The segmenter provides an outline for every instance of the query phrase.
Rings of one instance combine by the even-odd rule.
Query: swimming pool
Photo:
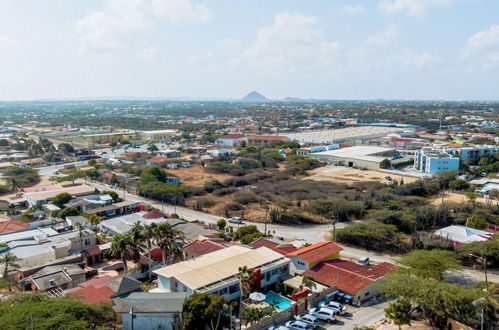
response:
[[[264,301],[269,304],[271,304],[274,300],[277,301],[277,309],[282,310],[280,311],[285,310],[290,308],[291,306],[291,300],[288,299],[277,294],[273,292],[268,292]]]

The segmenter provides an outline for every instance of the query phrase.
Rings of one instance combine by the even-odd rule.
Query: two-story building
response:
[[[321,242],[293,251],[285,255],[291,260],[291,264],[290,273],[293,275],[300,275],[305,271],[311,268],[317,264],[323,261],[337,259],[339,258],[342,248],[336,244],[332,242]]]
[[[256,273],[256,286],[264,290],[268,286],[276,282],[289,273],[290,260],[281,254],[265,247],[254,249],[244,246],[236,245],[203,255],[200,257],[164,267],[154,271],[158,276],[158,290],[165,292],[184,292],[188,293],[201,292],[216,294],[224,297],[228,302],[240,297],[239,281],[237,277],[240,267],[246,266]]]

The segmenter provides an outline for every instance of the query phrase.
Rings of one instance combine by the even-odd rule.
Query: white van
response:
[[[310,310],[310,314],[314,315],[317,319],[328,322],[334,322],[336,319],[337,310],[334,310],[326,308],[313,308]]]

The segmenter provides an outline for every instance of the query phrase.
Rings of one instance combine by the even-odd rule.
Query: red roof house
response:
[[[292,260],[291,271],[298,275],[319,263],[319,262],[328,260],[337,259],[339,258],[339,254],[342,248],[336,244],[332,242],[320,242],[291,252],[285,255]]]
[[[377,265],[367,266],[362,265],[349,261],[336,259],[322,262],[316,265],[310,269],[302,273],[302,276],[311,276],[317,282],[332,287],[337,287],[337,289],[352,296],[355,303],[364,301],[377,295],[378,291],[374,284],[382,280],[388,273],[398,267],[388,262],[384,262]]]
[[[297,250],[297,248],[292,245],[280,240],[261,237],[251,244],[252,248],[266,247],[274,251],[282,254],[285,255],[291,252],[293,252]]]
[[[111,276],[107,275],[102,277],[87,281],[80,284],[76,287],[69,290],[69,292],[87,304],[96,304],[104,302],[111,302],[112,298],[134,291],[140,291],[141,282],[133,278],[125,276]]]
[[[186,260],[191,259],[213,252],[226,248],[226,246],[220,242],[215,241],[207,239],[200,240],[196,240],[186,245],[183,250],[184,250],[185,258]]]
[[[158,219],[167,217],[168,216],[164,213],[156,209],[154,209],[150,211],[142,216],[143,218],[148,219]]]
[[[6,221],[1,221],[0,224],[0,234],[8,233],[13,232],[24,230],[29,228],[29,224],[22,221],[16,220],[8,220]]]

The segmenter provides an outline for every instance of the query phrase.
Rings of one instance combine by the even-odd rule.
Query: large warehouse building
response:
[[[366,168],[372,170],[378,170],[380,167],[380,163],[385,159],[392,160],[396,153],[395,149],[375,146],[355,146],[346,148],[339,149],[310,154],[309,156],[332,165],[336,165],[359,168]]]
[[[404,135],[407,133],[413,133],[413,129],[402,127],[387,127],[365,126],[353,127],[338,129],[311,131],[296,133],[282,134],[292,140],[302,144],[335,144],[353,142],[357,144],[361,144],[365,141],[386,136],[387,135],[393,133]]]

